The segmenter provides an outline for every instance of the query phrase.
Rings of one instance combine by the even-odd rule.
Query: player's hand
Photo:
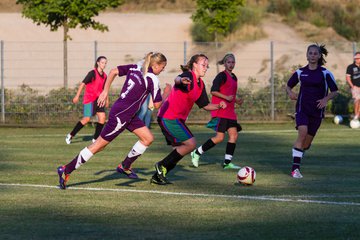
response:
[[[181,81],[184,85],[188,85],[193,81],[187,77],[183,77],[182,76]]]
[[[317,105],[318,109],[321,109],[326,107],[327,105],[327,99],[325,98],[318,100],[317,101],[318,104]]]
[[[221,109],[225,109],[227,106],[227,104],[223,101],[222,100],[219,104],[219,108]]]
[[[101,91],[103,92],[99,95],[97,102],[97,105],[100,107],[104,107],[106,104],[107,99],[108,95],[109,94],[105,91]]]
[[[291,90],[288,94],[290,99],[293,100],[297,100],[298,96],[297,94],[292,91]]]
[[[244,99],[238,98],[240,99],[236,99],[236,103],[239,105],[242,105],[244,101],[242,100]]]
[[[78,103],[79,99],[80,98],[75,96],[72,101],[74,104]]]
[[[230,102],[234,99],[234,95],[229,95],[228,97],[227,95],[225,99],[229,102]]]

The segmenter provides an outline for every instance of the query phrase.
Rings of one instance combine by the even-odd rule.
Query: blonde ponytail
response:
[[[150,65],[151,57],[153,53],[154,52],[150,52],[145,56],[143,65],[142,66],[142,71],[144,78],[146,74],[147,74],[149,65]]]

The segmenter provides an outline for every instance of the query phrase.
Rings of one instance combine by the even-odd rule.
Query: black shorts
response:
[[[219,118],[215,117],[216,118],[213,118],[208,122],[207,127],[212,129],[216,131],[216,132],[220,132],[224,133],[230,128],[237,128],[237,130],[239,133],[242,129],[241,125],[235,120],[223,118]]]

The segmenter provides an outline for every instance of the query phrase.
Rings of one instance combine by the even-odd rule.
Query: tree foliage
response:
[[[239,7],[243,6],[245,1],[243,0],[197,0],[197,7],[196,11],[192,16],[192,20],[195,22],[201,23],[206,26],[206,30],[211,34],[215,34],[215,40],[217,41],[216,35],[219,34],[225,36],[229,33],[231,24],[236,21],[239,14]]]
[[[78,26],[83,29],[92,28],[103,32],[108,31],[108,27],[95,20],[94,17],[98,15],[100,11],[102,11],[110,7],[114,8],[123,3],[123,0],[103,0],[99,1],[89,0],[17,0],[16,3],[23,5],[22,13],[24,17],[32,19],[37,25],[44,24],[50,27],[51,31],[57,31],[61,27],[75,28]]]

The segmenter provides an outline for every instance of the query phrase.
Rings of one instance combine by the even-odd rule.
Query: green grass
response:
[[[0,239],[186,239],[360,239],[358,224],[360,220],[360,165],[359,130],[353,130],[344,125],[336,125],[325,122],[316,137],[311,150],[307,152],[302,165],[303,179],[293,179],[289,176],[291,157],[291,147],[297,135],[292,124],[243,124],[244,130],[239,136],[234,163],[251,166],[258,172],[254,186],[242,186],[236,182],[236,170],[224,171],[220,166],[224,154],[225,142],[203,155],[198,169],[191,167],[189,155],[185,157],[168,177],[175,184],[164,186],[149,185],[149,180],[154,171],[153,165],[167,154],[171,149],[167,146],[157,126],[152,129],[157,140],[134,165],[140,179],[131,180],[115,172],[115,168],[123,159],[137,139],[131,133],[123,133],[103,151],[94,156],[91,160],[72,174],[69,187],[66,191],[56,188],[58,181],[55,167],[69,162],[82,149],[90,143],[93,128],[89,127],[82,130],[71,145],[66,145],[64,139],[69,129],[61,128],[0,128]],[[202,126],[189,126],[201,144],[214,134]]]

